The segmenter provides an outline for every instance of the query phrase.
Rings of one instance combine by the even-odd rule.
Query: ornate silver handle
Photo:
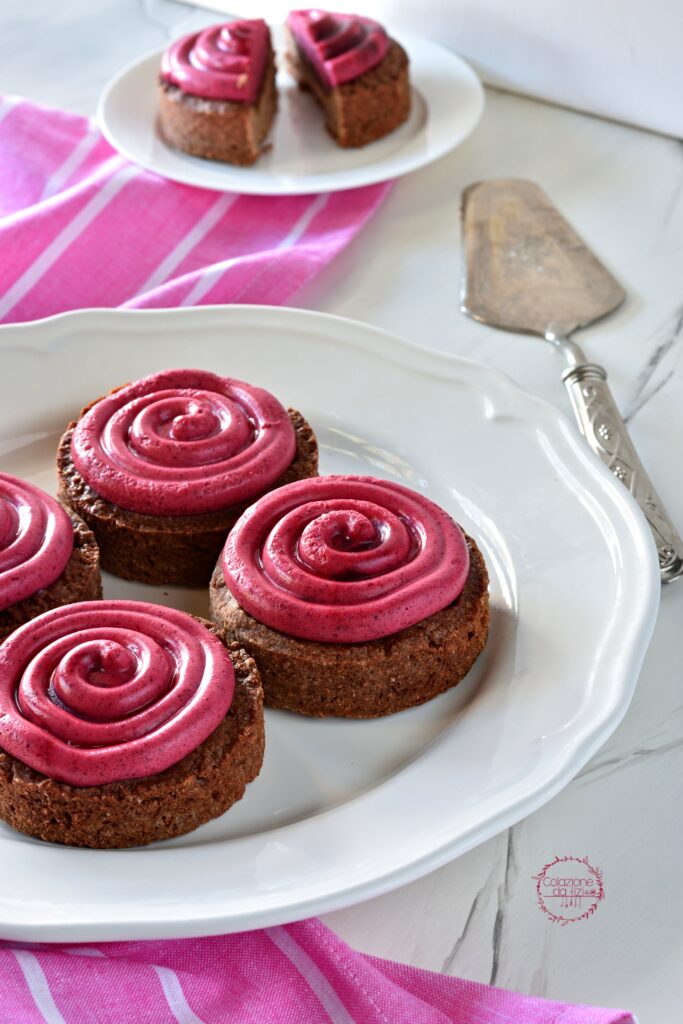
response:
[[[683,542],[666,512],[637,454],[608,386],[606,371],[599,365],[589,363],[576,366],[564,372],[563,380],[571,398],[579,427],[593,450],[634,496],[650,525],[657,546],[662,582],[671,582],[683,575]]]

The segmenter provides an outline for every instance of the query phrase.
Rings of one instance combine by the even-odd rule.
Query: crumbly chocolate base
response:
[[[190,155],[237,165],[252,165],[264,150],[264,142],[270,130],[277,108],[277,92],[275,82],[275,64],[271,48],[259,95],[254,104],[208,99],[186,93],[178,87],[159,79],[160,130],[167,142]]]
[[[74,531],[74,546],[69,560],[63,572],[53,583],[22,601],[0,611],[0,643],[20,626],[41,614],[54,608],[75,602],[95,600],[102,598],[102,586],[99,568],[99,551],[94,535],[78,515],[69,512]]]
[[[317,717],[336,716],[355,718],[370,718],[390,714],[425,702],[453,687],[465,676],[484,647],[489,625],[488,577],[483,557],[472,538],[467,538],[471,562],[469,575],[462,594],[448,607],[412,626],[386,638],[362,643],[330,644],[304,640],[285,635],[258,622],[243,610],[228,591],[220,563],[216,567],[211,584],[211,610],[214,621],[222,628],[227,639],[239,643],[254,657],[262,678],[267,705]]]
[[[243,512],[256,498],[221,511],[198,515],[157,517],[126,510],[101,498],[79,474],[71,458],[71,439],[76,423],[71,423],[60,441],[57,458],[60,486],[59,499],[79,515],[93,531],[99,545],[102,568],[122,578],[158,585],[206,586],[229,531]],[[317,476],[318,449],[314,431],[300,413],[291,409],[287,411],[295,430],[297,447],[294,461],[270,489],[301,479]]]
[[[66,845],[102,849],[140,846],[186,833],[222,814],[244,795],[246,785],[259,774],[264,752],[263,693],[258,671],[252,659],[236,644],[230,650],[236,673],[235,696],[225,719],[199,747],[170,768],[150,777],[89,787],[74,787],[43,775],[0,749],[0,817],[17,830],[40,839]]]
[[[327,130],[341,147],[360,147],[377,140],[392,132],[409,117],[411,102],[407,54],[396,41],[391,40],[389,50],[381,63],[352,81],[330,89],[320,79],[310,63],[290,36],[287,58],[288,68],[302,89],[309,91],[324,112]]]

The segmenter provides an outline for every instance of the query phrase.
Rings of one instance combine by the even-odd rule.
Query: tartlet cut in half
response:
[[[290,43],[287,54],[289,69],[302,89],[308,90],[324,112],[326,128],[341,147],[360,147],[386,136],[408,119],[411,100],[407,54],[398,42],[390,38],[382,26],[374,20],[356,15],[340,14],[313,9],[292,11],[286,21]]]
[[[261,155],[277,109],[277,94],[275,82],[275,64],[269,29],[262,19],[251,19],[215,25],[175,41],[164,53],[159,77],[160,123],[162,135],[170,144],[191,155],[238,165],[252,165]]]

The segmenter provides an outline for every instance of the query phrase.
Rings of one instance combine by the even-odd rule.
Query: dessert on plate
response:
[[[191,155],[238,165],[252,165],[261,154],[277,108],[274,59],[269,29],[262,19],[250,19],[215,25],[175,41],[164,53],[159,76],[160,118],[161,133],[168,142]]]
[[[254,661],[236,646],[227,650],[212,624],[176,610],[139,602],[105,600],[70,605],[47,612],[18,629],[0,645],[0,818],[26,834],[62,844],[99,848],[131,847],[183,834],[220,815],[243,796],[246,785],[260,772],[264,747],[262,687]]]
[[[382,26],[370,18],[311,9],[291,11],[286,21],[290,42],[287,55],[288,66],[301,88],[310,91],[324,113],[327,130],[341,147],[364,146],[392,132],[408,118],[410,110],[410,90],[407,55],[399,43],[389,37]]]
[[[123,578],[154,584],[207,585],[229,530],[250,503],[274,487],[317,474],[317,443],[312,429],[299,412],[285,409],[270,392],[237,380],[197,369],[170,369],[122,386],[85,408],[76,422],[71,423],[60,441],[58,456],[61,501],[83,518],[98,540],[102,567]]]
[[[47,610],[73,602],[94,600],[102,596],[98,548],[93,534],[76,514],[68,512],[45,492],[24,480],[0,472],[0,641],[21,625]]]
[[[489,624],[488,578],[484,560],[476,544],[436,503],[397,483],[361,476],[329,476],[292,483],[259,499],[243,515],[230,534],[211,581],[211,615],[229,639],[242,645],[258,664],[268,705],[314,716],[377,717],[423,703],[455,685],[465,676],[484,647]]]

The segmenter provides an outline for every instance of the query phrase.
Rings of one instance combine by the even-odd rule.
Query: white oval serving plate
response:
[[[261,384],[303,412],[313,425],[321,443],[321,471],[367,473],[403,482],[440,503],[474,536],[485,554],[491,577],[491,631],[488,645],[469,677],[457,688],[422,707],[374,721],[314,720],[268,710],[265,764],[243,800],[221,818],[178,840],[130,851],[87,851],[44,844],[0,825],[0,934],[7,939],[83,941],[211,934],[271,925],[331,910],[397,887],[443,864],[536,809],[564,786],[613,731],[629,704],[657,613],[660,585],[654,546],[645,522],[626,489],[607,472],[559,412],[489,368],[422,349],[358,322],[292,309],[237,306],[149,312],[84,311],[29,324],[0,327],[0,468],[54,490],[54,449],[62,428],[87,401],[120,383],[166,366],[200,366]],[[170,603],[195,613],[207,613],[205,591],[149,587],[105,577],[105,595]]]
[[[157,79],[162,52],[158,51],[126,67],[106,88],[99,103],[98,118],[102,131],[113,147],[132,161],[167,178],[190,185],[216,190],[273,195],[328,192],[366,185],[398,177],[434,161],[462,142],[473,130],[482,115],[485,95],[478,77],[468,64],[449,50],[418,36],[400,33],[396,36],[409,54],[413,98],[411,114],[407,122],[386,138],[359,149],[342,149],[327,135],[322,114],[310,96],[302,92],[285,69],[278,72],[279,110],[269,140],[273,147],[252,167],[238,167],[192,157],[168,145],[159,133]],[[281,30],[274,29],[274,41],[281,55],[283,50]]]

